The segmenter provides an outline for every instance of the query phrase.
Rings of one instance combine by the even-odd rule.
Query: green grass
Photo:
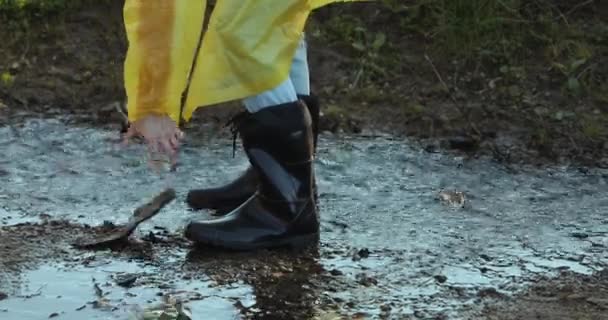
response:
[[[588,21],[594,28],[584,29],[572,22],[571,13],[585,8],[589,2],[582,0],[567,1],[563,0],[377,0],[372,10],[359,10],[360,4],[331,6],[329,18],[325,19],[315,33],[325,41],[350,51],[348,54],[360,68],[354,70],[360,83],[386,78],[403,59],[404,48],[400,47],[400,39],[413,35],[421,37],[428,43],[426,49],[432,56],[445,62],[456,60],[465,65],[484,65],[493,70],[507,70],[522,69],[510,80],[519,81],[526,76],[525,61],[532,55],[541,56],[543,66],[562,77],[564,90],[569,94],[575,95],[597,91],[592,87],[602,83],[601,76],[596,75],[593,68],[579,68],[597,53],[596,47],[603,44],[608,35],[608,24],[602,21],[602,17],[597,17],[597,21]],[[0,0],[0,16],[6,21],[4,27],[27,28],[29,19],[59,14],[86,4],[89,0]],[[513,74],[503,72],[502,76]]]
[[[57,12],[77,6],[82,1],[71,0],[73,1],[59,0],[0,0],[0,12],[4,14],[45,14]]]
[[[456,61],[470,70],[482,65],[488,70],[501,70],[500,76],[507,76],[506,83],[514,83],[526,78],[529,73],[539,73],[538,69],[550,70],[554,77],[562,77],[564,92],[575,96],[593,91],[600,81],[593,68],[581,68],[590,59],[598,54],[598,50],[608,51],[603,40],[608,38],[608,26],[599,15],[593,20],[576,21],[573,14],[589,5],[589,1],[537,0],[379,0],[381,10],[357,10],[358,4],[354,4],[348,9],[334,7],[314,32],[326,42],[337,45],[359,62],[366,75],[371,77],[382,78],[393,69],[403,55],[412,49],[399,46],[401,39],[414,36],[424,39],[424,50],[437,60],[446,63]],[[519,70],[516,74],[502,70]]]

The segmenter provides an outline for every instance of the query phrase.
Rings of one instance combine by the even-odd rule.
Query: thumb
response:
[[[124,146],[128,145],[130,140],[138,135],[134,125],[132,123],[123,137],[123,146]]]

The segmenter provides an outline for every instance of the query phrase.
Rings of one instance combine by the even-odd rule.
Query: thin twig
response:
[[[29,299],[34,297],[39,296],[42,294],[42,289],[46,287],[48,285],[46,284],[45,284],[41,286],[35,293],[27,295],[21,296],[18,297],[25,299]]]
[[[558,13],[558,17],[555,18],[555,20],[559,20],[561,18],[566,25],[569,26],[569,24],[567,16],[560,10],[559,9],[557,5],[554,6],[555,9]]]
[[[596,2],[593,0],[589,0],[582,3],[578,4],[571,9],[567,12],[564,14],[567,16],[571,14],[577,10],[583,7],[593,3]]]
[[[441,76],[441,75],[435,65],[426,53],[424,56],[431,66],[435,74],[445,89],[450,98],[458,110],[467,121],[467,123],[469,126],[475,133],[479,137],[481,137],[481,133],[476,127],[470,120],[470,116],[464,107],[460,105],[453,95],[452,95],[448,86]]]
[[[19,59],[20,62],[25,62],[28,66],[30,65],[26,58],[26,57],[29,53],[30,49],[30,44],[29,37],[27,37],[25,43],[25,47],[24,51],[21,55]]]
[[[352,89],[356,88],[362,75],[363,75],[363,68],[360,68],[356,75],[354,80],[350,87]]]
[[[98,298],[102,298],[103,296],[103,290],[101,289],[96,281],[96,280],[93,276],[92,281],[94,286],[95,294]]]
[[[450,96],[450,98],[454,101],[455,101],[454,97],[451,95],[449,87],[447,85],[443,79],[441,75],[438,71],[434,64],[427,54],[424,55],[424,56],[431,66],[435,74],[441,83],[444,87],[446,91]]]
[[[115,102],[114,104],[116,110],[126,124],[130,123],[129,122],[128,116],[125,112],[123,106],[120,102]]]

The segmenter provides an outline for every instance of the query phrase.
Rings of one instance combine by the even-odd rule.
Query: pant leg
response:
[[[270,90],[266,91],[254,96],[248,97],[243,100],[245,107],[250,113],[254,113],[264,108],[282,104],[294,102],[298,100],[298,94],[308,95],[310,90],[309,87],[309,78],[305,40],[303,37],[295,53],[289,77],[285,81],[278,86]]]
[[[289,77],[294,85],[295,90],[298,95],[310,95],[310,82],[309,67],[307,57],[307,43],[304,37],[303,37],[299,45],[293,60],[291,68]]]
[[[289,78],[275,88],[254,96],[246,98],[243,101],[246,109],[251,113],[257,112],[265,108],[281,104],[289,103],[297,101],[298,99],[295,89],[290,79]]]

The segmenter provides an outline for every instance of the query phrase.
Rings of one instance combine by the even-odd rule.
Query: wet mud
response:
[[[487,303],[483,310],[475,315],[479,318],[498,320],[533,319],[546,319],[559,320],[582,319],[599,320],[608,318],[608,275],[605,271],[583,276],[565,271],[560,276],[559,280],[551,279],[541,279],[529,290],[503,303]],[[494,295],[494,300],[503,296]]]
[[[31,118],[0,129],[1,176],[0,195],[0,317],[4,319],[36,319],[52,317],[59,319],[127,319],[149,306],[170,298],[184,300],[196,318],[231,319],[334,319],[343,318],[376,319],[574,319],[577,314],[600,320],[608,283],[604,269],[608,263],[607,170],[592,168],[552,167],[542,169],[527,167],[506,167],[486,159],[466,159],[448,154],[430,153],[414,144],[387,136],[335,136],[325,133],[321,138],[316,163],[322,222],[321,244],[302,252],[282,250],[247,253],[195,247],[181,236],[183,228],[192,219],[212,219],[211,212],[189,212],[183,200],[188,189],[225,184],[248,166],[240,149],[234,159],[229,133],[212,136],[192,133],[187,139],[175,174],[155,176],[148,169],[141,144],[121,147],[118,130],[71,125],[69,117],[50,119]],[[81,250],[70,245],[80,236],[107,232],[109,227],[127,222],[133,210],[169,186],[176,189],[178,198],[134,232],[129,241],[103,250]]]

